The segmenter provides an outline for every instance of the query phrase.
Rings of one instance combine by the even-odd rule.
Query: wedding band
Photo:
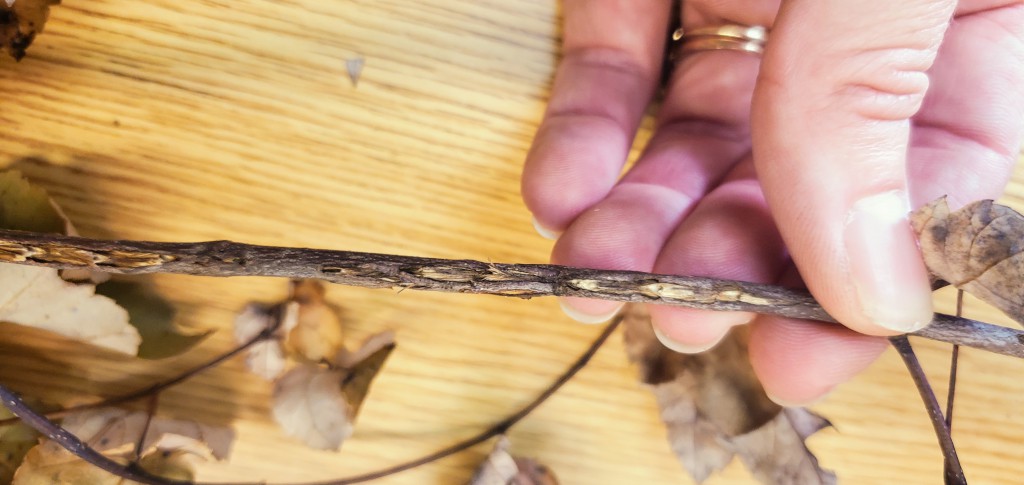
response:
[[[670,60],[674,61],[688,53],[715,50],[733,50],[758,54],[762,54],[768,37],[768,30],[763,26],[750,26],[735,24],[723,24],[723,25],[704,27],[689,30],[677,29],[672,33],[672,39],[674,46],[670,55]]]

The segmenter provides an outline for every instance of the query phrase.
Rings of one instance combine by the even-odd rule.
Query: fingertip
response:
[[[721,341],[732,327],[750,322],[754,315],[748,312],[718,312],[660,305],[650,305],[649,309],[655,333],[663,344],[670,349],[682,353],[693,354],[708,350]]]
[[[562,310],[566,315],[580,323],[593,324],[597,324],[606,322],[612,319],[621,309],[623,304],[618,302],[574,297],[563,297],[559,299],[559,304]]]
[[[794,320],[771,316],[760,316],[752,323],[749,352],[751,363],[766,392],[773,401],[786,406],[808,405],[820,401],[837,387],[866,369],[884,352],[888,345],[886,338],[863,335],[838,325]]]
[[[561,231],[550,229],[544,226],[539,222],[535,216],[532,219],[532,224],[536,232],[542,237],[546,239],[553,240],[557,240],[561,234]]]

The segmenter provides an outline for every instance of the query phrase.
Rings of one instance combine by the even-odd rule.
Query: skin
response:
[[[769,26],[770,36],[763,57],[735,51],[698,52],[685,56],[673,69],[657,117],[655,133],[636,164],[620,176],[639,121],[658,88],[671,7],[670,0],[564,0],[564,55],[556,74],[549,105],[523,169],[522,194],[538,225],[560,235],[551,255],[554,263],[597,268],[639,270],[807,286],[825,308],[848,328],[824,328],[773,317],[651,306],[652,320],[664,343],[677,350],[695,352],[712,347],[733,325],[752,324],[751,360],[769,395],[785,405],[813,402],[867,367],[886,348],[885,338],[925,323],[931,311],[926,273],[904,212],[948,193],[954,206],[1001,194],[1018,155],[1024,122],[1024,2],[1003,0],[906,0],[683,0],[683,29],[732,23]],[[562,301],[572,315],[591,321],[609,317],[618,304],[577,299]]]

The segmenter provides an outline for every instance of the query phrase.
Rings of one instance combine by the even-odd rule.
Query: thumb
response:
[[[931,295],[926,271],[909,223],[906,166],[911,117],[919,110],[928,86],[927,71],[933,62],[956,4],[949,0],[858,0],[784,0],[765,52],[752,106],[753,157],[774,218],[809,289],[832,316],[854,330],[877,336],[914,331],[932,320]]]

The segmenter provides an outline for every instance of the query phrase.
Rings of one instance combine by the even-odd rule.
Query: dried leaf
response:
[[[73,414],[64,419],[62,426],[100,452],[115,451],[127,445],[133,447],[146,428],[147,413],[139,411],[134,412],[116,408],[102,408]],[[160,448],[166,450],[183,449],[195,451],[194,445],[201,444],[216,459],[222,460],[228,457],[234,438],[234,432],[228,428],[216,427],[189,421],[153,418],[149,423],[142,449]]]
[[[341,326],[336,310],[325,302],[323,284],[315,280],[296,280],[291,283],[290,297],[276,305],[250,304],[235,319],[235,338],[238,343],[246,342],[281,320],[273,339],[255,344],[247,354],[246,365],[249,370],[270,381],[282,374],[287,366],[287,358],[292,357],[304,362],[317,363],[331,360],[343,347]]]
[[[346,60],[346,70],[353,87],[357,86],[362,71],[365,64],[365,59],[362,57],[357,57]]]
[[[173,306],[140,280],[135,275],[131,281],[112,281],[98,286],[95,292],[112,299],[123,307],[128,313],[130,323],[140,332],[141,344],[138,350],[138,357],[146,359],[162,359],[180,354],[192,348],[212,333],[182,334],[175,323],[176,310]]]
[[[918,236],[925,263],[935,278],[946,281],[996,307],[1018,322],[1024,324],[1024,300],[1021,296],[1022,277],[1024,270],[1024,216],[1009,208],[987,200],[972,203],[955,212],[950,211],[945,196],[912,213],[911,222]]]
[[[369,338],[363,348],[376,348],[373,352],[357,351],[355,355],[367,355],[364,359],[352,363],[350,367],[333,369],[311,364],[304,364],[291,369],[275,383],[272,408],[275,419],[288,435],[299,438],[308,446],[318,449],[337,449],[352,434],[355,419],[372,381],[383,365],[394,346],[393,337],[382,337],[378,336]]]
[[[16,470],[20,465],[28,451],[38,443],[39,433],[32,428],[20,422],[5,426],[0,426],[0,484],[10,483]],[[14,416],[8,409],[0,406],[0,420],[10,418]]]
[[[250,347],[246,355],[246,367],[255,374],[267,380],[274,380],[283,373],[287,365],[287,359],[281,342],[284,336],[296,323],[298,312],[298,304],[293,302],[289,304],[281,304],[272,306],[250,303],[236,318],[234,322],[234,333],[236,342],[240,344],[249,341],[267,329],[277,325],[273,338],[259,342]]]
[[[509,453],[508,449],[510,445],[508,438],[502,435],[497,442],[494,449],[484,462],[479,467],[468,485],[558,485],[557,479],[551,470],[532,459],[515,457]]]
[[[288,331],[284,344],[287,351],[299,358],[315,363],[331,358],[343,347],[343,336],[340,322],[334,309],[329,307],[324,300],[325,289],[322,282],[316,280],[307,279],[291,281],[291,294],[289,301],[298,303],[298,314],[295,326]]]
[[[136,354],[141,340],[139,333],[128,321],[128,313],[109,298],[94,294],[95,286],[86,284],[78,285],[68,283],[59,277],[55,269],[9,264],[0,264],[0,320],[50,331],[102,347],[132,355]]]
[[[193,477],[192,468],[197,461],[226,458],[233,438],[232,430],[183,421],[157,419],[150,422],[139,463],[141,467],[152,473],[169,478],[189,480]],[[95,449],[122,464],[128,463],[134,451],[136,442],[146,426],[146,413],[110,408],[76,414],[65,419],[63,426]],[[13,485],[83,484],[81,483],[120,485],[137,483],[120,479],[86,462],[49,440],[45,440],[30,450],[14,477]]]
[[[50,5],[60,4],[60,0],[6,0],[0,7],[0,48],[10,54],[14,59],[19,60],[25,55],[25,50],[32,42],[37,34],[41,32],[47,19]]]
[[[59,206],[49,196],[45,190],[34,186],[17,170],[0,171],[0,228],[7,229],[78,236],[78,232]],[[108,274],[87,269],[60,269],[60,276],[67,281],[99,284],[110,278]]]
[[[821,428],[812,418],[821,419],[803,409],[783,409],[768,398],[756,377],[747,357],[747,327],[738,327],[713,349],[697,355],[680,354],[665,348],[654,335],[647,312],[641,305],[628,305],[623,311],[627,352],[631,361],[638,363],[642,383],[649,385],[657,401],[667,428],[671,446],[683,466],[698,483],[723,469],[737,455],[763,484],[834,484],[835,476],[819,468],[817,461],[804,444],[806,437]]]
[[[0,172],[0,227],[6,229],[58,234],[65,234],[67,226],[66,219],[43,189],[33,186],[19,171],[13,170]],[[0,4],[0,13],[4,7]]]

